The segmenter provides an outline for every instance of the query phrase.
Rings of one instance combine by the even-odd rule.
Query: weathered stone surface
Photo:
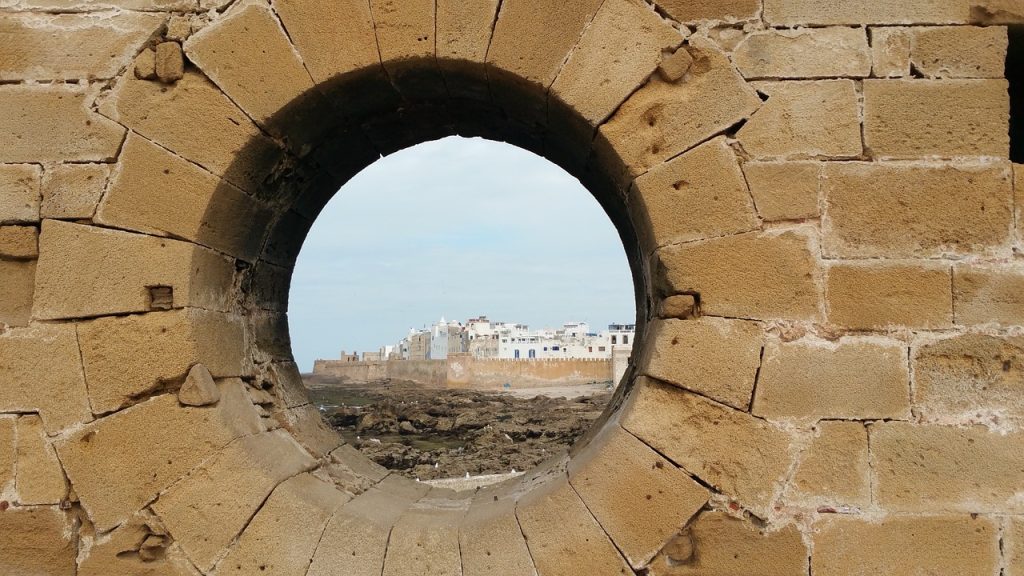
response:
[[[819,81],[761,82],[755,83],[757,90],[768,96],[768,100],[737,133],[737,137],[746,152],[757,158],[776,157],[853,157],[862,154],[858,97],[853,80],[817,80]]]
[[[134,76],[139,79],[146,80],[156,80],[156,54],[154,48],[146,48],[136,56],[133,66],[134,70]]]
[[[896,341],[883,341],[872,338],[845,338],[836,343],[807,340],[787,343],[771,340],[765,346],[752,413],[771,419],[859,419],[907,419],[910,415],[910,378],[906,346]]]
[[[257,574],[264,572],[286,576],[305,576],[328,521],[337,509],[351,498],[346,494],[310,474],[301,474],[279,485],[270,496],[239,538],[237,543],[219,565],[223,571],[244,574]]]
[[[73,533],[73,521],[70,515],[55,508],[36,508],[9,509],[0,514],[0,571],[6,574],[19,575],[72,576],[76,575],[76,562],[77,548]]]
[[[181,80],[171,86],[140,80],[127,76],[123,77],[109,96],[100,105],[101,113],[124,124],[144,137],[198,164],[249,192],[257,191],[272,171],[282,151],[255,126],[251,120],[209,80],[197,72],[187,71]]]
[[[830,516],[816,526],[813,537],[814,552],[811,557],[811,570],[815,575],[836,576],[849,574],[851,558],[856,558],[857,568],[862,574],[882,573],[894,576],[910,576],[929,573],[974,576],[988,575],[998,571],[998,531],[990,519],[965,515],[959,516],[889,518],[876,523],[852,517]]]
[[[10,416],[0,416],[0,493],[9,493],[14,486],[15,475],[16,449],[16,429],[15,427],[17,418],[14,414]]]
[[[345,565],[346,575],[357,576],[381,576],[390,532],[394,523],[412,502],[377,488],[371,488],[336,511],[327,526],[309,568],[308,576],[335,576],[338,566]]]
[[[193,366],[189,371],[181,388],[178,393],[178,399],[181,404],[188,406],[205,406],[213,404],[220,400],[219,390],[209,370],[201,363]]]
[[[272,217],[271,210],[239,189],[191,163],[140,137],[132,135],[126,141],[119,163],[96,214],[96,221],[102,224],[155,234],[187,239],[250,262],[255,261]]]
[[[31,260],[38,257],[38,228],[31,226],[0,226],[0,258],[16,260]]]
[[[141,11],[176,10],[184,11],[197,9],[196,0],[15,0],[8,4],[23,9],[44,10],[66,12],[102,10],[116,8]]]
[[[714,20],[732,22],[753,19],[757,14],[761,4],[758,0],[658,0],[657,5],[665,11],[672,18],[681,22],[690,22],[702,20]]]
[[[651,565],[651,573],[678,576],[732,576],[749,573],[755,565],[758,576],[793,576],[806,574],[808,552],[797,529],[791,525],[776,531],[770,531],[759,528],[752,523],[731,517],[722,512],[706,512],[674,539],[669,542]]]
[[[694,317],[698,314],[698,304],[694,295],[681,294],[667,297],[663,299],[659,302],[657,311],[658,317],[663,318],[690,319]]]
[[[210,570],[219,555],[243,529],[278,484],[314,466],[315,462],[289,435],[280,430],[241,438],[227,446],[222,452],[195,470],[160,496],[152,506],[190,559],[202,570]]]
[[[169,41],[158,44],[155,49],[155,53],[154,68],[156,76],[164,83],[173,83],[182,78],[184,73],[184,60],[181,45],[177,42]]]
[[[953,27],[932,27],[913,29],[911,56],[911,63],[916,71],[928,77],[941,78],[1003,78],[1006,71],[1007,32],[1003,27],[979,27],[955,26]]]
[[[976,156],[1007,157],[1009,140],[1006,128],[1009,114],[1007,83],[1003,80],[874,80],[864,80],[864,131],[865,143],[870,153],[879,158],[896,158]]]
[[[1024,338],[1016,337],[1004,338],[979,334],[965,334],[926,343],[914,348],[912,357],[915,379],[915,401],[923,417],[932,420],[960,416],[975,417],[984,421],[1006,417],[1024,417]]]
[[[686,471],[757,513],[764,514],[769,510],[776,488],[782,481],[792,461],[789,451],[790,435],[760,419],[667,384],[643,378],[635,386],[628,404],[623,410],[622,427],[679,465]]]
[[[551,87],[551,95],[575,111],[588,125],[587,135],[613,113],[618,107],[659,65],[663,52],[677,48],[683,42],[683,35],[644,3],[636,0],[606,0],[603,4],[571,53]]]
[[[863,262],[856,263],[833,264],[828,269],[827,287],[828,301],[828,315],[830,322],[853,329],[878,329],[900,326],[924,328],[944,328],[952,325],[951,269],[942,265]]]
[[[933,257],[991,253],[1009,253],[1013,211],[1012,175],[1008,164],[913,165],[880,163],[831,163],[826,166],[823,189],[826,215],[822,249],[827,255],[837,257]]]
[[[743,76],[750,79],[853,77],[867,77],[871,70],[871,61],[866,31],[860,28],[832,27],[828,28],[804,28],[792,30],[769,30],[750,34],[737,46],[733,54],[733,60]]]
[[[380,61],[369,2],[362,0],[337,0],[328,4],[313,0],[286,0],[275,2],[274,6],[288,32],[289,37],[301,55],[303,62],[314,79],[319,82],[371,67],[379,67]]]
[[[756,207],[758,215],[763,219],[771,221],[816,218],[819,214],[819,193],[823,164],[818,162],[798,161],[796,162],[748,162],[743,165],[743,171]]]
[[[812,251],[817,240],[806,229],[792,229],[763,233],[750,233],[711,240],[666,247],[658,251],[658,280],[668,292],[700,293],[702,313],[709,315],[756,319],[786,318],[791,319],[816,319],[819,315],[819,291],[816,281],[818,267]]]
[[[567,480],[559,478],[531,491],[521,498],[517,507],[516,514],[535,564],[537,572],[546,576],[572,576],[580,574],[611,574],[629,575],[632,571]]]
[[[1019,576],[1024,575],[1024,519],[1016,518],[1007,519],[1004,529],[1003,546],[1005,556],[1007,560],[1007,567],[1006,576]]]
[[[0,86],[0,107],[6,112],[0,116],[0,132],[6,135],[5,144],[0,150],[0,162],[9,163],[86,161],[106,161],[116,157],[125,132],[123,128],[91,111],[89,105],[93,95],[87,88],[69,84],[34,85],[13,84]]]
[[[299,442],[316,457],[321,457],[330,453],[344,442],[340,435],[327,425],[316,406],[309,404],[303,406],[281,411],[274,414],[277,423],[285,429],[292,433]]]
[[[383,568],[382,576],[402,576],[422,573],[443,576],[462,576],[461,559],[459,547],[459,523],[469,505],[469,500],[434,498],[429,495],[408,509],[399,519],[392,529]]]
[[[816,427],[816,435],[801,457],[793,479],[794,498],[799,502],[814,506],[851,506],[866,507],[870,505],[870,469],[867,432],[863,424],[854,422],[828,421],[819,423]]]
[[[972,21],[981,24],[1019,24],[1024,22],[1024,9],[1017,0],[975,0],[971,6],[971,13]]]
[[[532,576],[536,574],[531,556],[515,515],[515,501],[511,498],[503,498],[481,490],[474,499],[460,526],[459,539],[463,576],[486,576],[498,573],[510,576]]]
[[[19,505],[57,505],[66,497],[68,489],[62,468],[53,447],[47,437],[42,421],[38,415],[25,415],[18,418],[17,427],[17,462],[16,466],[17,476],[15,485]]]
[[[51,15],[29,14],[7,14],[0,17],[0,81],[31,80],[70,80],[111,78],[131,60],[139,46],[160,28],[163,22],[161,15],[121,12],[113,14],[67,14]]]
[[[870,31],[873,64],[872,68],[874,77],[904,77],[910,75],[911,35],[908,28],[888,27],[872,27]]]
[[[40,214],[43,218],[66,219],[85,219],[92,218],[105,188],[110,171],[110,164],[66,164],[48,168],[42,178],[42,198]]]
[[[655,77],[623,103],[614,116],[600,128],[598,141],[599,153],[611,162],[610,156],[616,156],[625,174],[636,177],[654,166],[687,150],[714,135],[724,131],[751,114],[761,105],[761,101],[735,70],[727,57],[708,40],[691,38],[688,45],[694,63],[685,78],[677,83],[669,83]]]
[[[629,201],[637,215],[640,228],[647,251],[670,244],[749,231],[755,228],[758,224],[750,194],[734,153],[724,138],[717,138],[657,167],[636,179]]]
[[[692,66],[694,61],[693,57],[685,47],[678,48],[670,53],[665,52],[658,67],[658,73],[662,80],[670,83],[678,81],[683,78]]]
[[[149,288],[157,286],[171,287],[173,291],[173,307],[192,306],[215,310],[224,308],[234,272],[233,261],[207,249],[186,242],[57,221],[47,220],[42,227],[33,316],[42,319],[57,319],[148,311],[154,307]],[[117,254],[118,258],[110,258],[109,254]]]
[[[66,324],[54,325],[38,325],[24,329],[10,330],[0,336],[0,412],[38,412],[48,433],[55,434],[64,429],[91,420],[84,377],[79,357],[79,349],[74,326]]]
[[[640,361],[639,368],[647,375],[709,397],[740,410],[747,410],[758,370],[764,337],[760,326],[753,322],[705,317],[694,320],[674,320],[656,321],[649,326],[648,355]]]
[[[484,0],[468,3],[457,0],[437,0],[435,12],[436,56],[451,98],[465,97],[486,101],[492,100],[489,88],[482,79],[486,78],[486,57],[500,3],[499,0]]]
[[[258,122],[265,123],[278,111],[299,95],[313,87],[313,82],[276,18],[269,8],[258,4],[248,4],[239,7],[215,23],[192,36],[185,44],[185,50],[191,61],[197,65],[243,109]]]
[[[1017,249],[1018,252],[1024,252],[1024,164],[1018,164],[1013,164],[1015,205],[1016,222],[1015,222]]]
[[[764,19],[772,25],[789,26],[801,24],[815,24],[820,25],[855,24],[966,23],[970,17],[967,0],[775,0],[764,0]]]
[[[876,502],[884,509],[895,511],[918,512],[954,511],[968,513],[1003,513],[1020,514],[1024,507],[1019,494],[1024,491],[1024,477],[1019,472],[1024,466],[1024,451],[1020,450],[1024,437],[1022,432],[999,433],[980,426],[965,428],[892,422],[872,425],[869,429],[871,450],[876,479],[874,485]]]
[[[35,261],[22,261],[0,260],[0,275],[4,280],[0,285],[0,325],[17,326],[27,326],[31,318],[35,277],[37,266]]]
[[[611,424],[571,461],[569,467],[570,483],[604,530],[634,568],[643,567],[653,558],[665,541],[702,508],[710,496],[709,491],[617,424]]]
[[[1024,269],[1018,266],[1006,267],[980,265],[976,266],[965,265],[953,267],[953,290],[955,323],[963,325],[973,325],[993,323],[1004,325],[1024,325]]]
[[[40,217],[40,201],[41,197],[40,186],[41,168],[35,165],[25,164],[23,165],[0,165],[0,223],[19,223],[38,222]]]
[[[203,408],[180,407],[174,395],[162,395],[97,421],[57,443],[58,454],[75,491],[81,500],[82,505],[99,530],[107,530],[122,522],[195,467],[239,437],[260,432],[259,418],[238,381],[229,381],[221,390],[222,399],[215,407]]]
[[[107,576],[113,574],[124,576],[195,576],[199,574],[168,535],[164,534],[159,522],[151,513],[145,512],[134,516],[112,532],[92,540],[87,555],[80,559],[77,576]],[[86,536],[93,536],[83,529]]]
[[[180,310],[122,317],[103,318],[79,324],[78,330],[82,358],[88,383],[92,410],[98,414],[107,413],[133,403],[149,394],[183,382],[193,366],[201,362],[215,378],[225,378],[245,375],[248,370],[242,320],[235,316],[195,309]]]

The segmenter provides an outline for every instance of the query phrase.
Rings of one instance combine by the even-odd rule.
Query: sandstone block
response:
[[[977,0],[972,3],[971,10],[972,21],[981,24],[1019,24],[1024,22],[1024,8],[1015,0]]]
[[[191,369],[201,362],[215,378],[239,377],[248,371],[242,321],[239,317],[195,309],[181,310],[120,317],[103,318],[79,324],[78,329],[82,359],[89,387],[90,399],[93,411],[98,414],[108,413],[143,399],[148,395],[186,381]]]
[[[271,210],[239,189],[191,163],[138,136],[128,136],[120,161],[96,214],[96,221],[102,224],[155,234],[187,239],[250,262],[255,261],[272,216]]]
[[[814,552],[811,558],[811,569],[815,575],[834,576],[849,574],[851,558],[857,558],[857,569],[865,574],[880,573],[895,576],[907,576],[928,573],[974,576],[988,575],[998,571],[998,531],[989,518],[965,516],[953,516],[890,518],[877,522],[866,521],[853,517],[830,516],[817,527],[813,536]]]
[[[333,77],[341,76],[371,67],[379,68],[380,59],[369,2],[356,0],[339,0],[328,5],[311,0],[287,0],[273,3],[275,10],[279,15],[303,61],[315,81],[323,82]]]
[[[70,84],[12,84],[0,86],[0,106],[5,112],[0,118],[0,133],[7,135],[4,146],[0,151],[0,163],[91,161],[96,162],[108,161],[116,157],[125,133],[125,129],[89,110],[93,95],[88,88]],[[35,193],[35,210],[38,211],[38,187]],[[22,197],[15,200],[19,207],[25,201]]]
[[[731,576],[748,573],[755,565],[758,576],[790,576],[806,573],[808,552],[796,527],[791,525],[775,532],[756,527],[753,523],[733,518],[722,512],[705,512],[679,535],[668,543],[651,565],[651,574],[670,574],[674,576]]]
[[[829,505],[866,507],[870,505],[870,471],[868,445],[868,434],[863,424],[853,422],[828,421],[819,423],[816,428],[816,436],[803,454],[793,479],[794,498],[811,506]]]
[[[1004,533],[1003,544],[1007,561],[1007,569],[1006,576],[1021,576],[1024,572],[1024,519],[1015,518],[1007,520],[1004,529]]]
[[[599,155],[612,166],[623,166],[622,171],[630,176],[640,175],[654,166],[691,148],[712,136],[725,131],[757,110],[762,103],[751,87],[746,84],[727,58],[708,40],[690,38],[689,51],[695,62],[681,82],[668,83],[655,76],[642,88],[635,92],[601,128],[597,144]]]
[[[192,23],[188,15],[171,15],[167,23],[165,37],[170,40],[181,42],[187,39],[192,34]]]
[[[752,413],[771,419],[860,419],[907,419],[910,415],[910,378],[906,347],[899,342],[849,338],[836,343],[805,340],[789,343],[770,341],[765,346]]]
[[[1021,397],[1024,390],[1024,338],[1017,337],[1007,338],[977,334],[967,334],[930,342],[915,348],[912,357],[915,379],[915,399],[924,419],[938,420],[948,417],[974,417],[985,420],[1024,416],[1024,402]]]
[[[816,218],[819,214],[819,193],[823,164],[816,162],[747,162],[742,167],[758,214],[761,218],[771,221]]]
[[[178,399],[181,404],[188,406],[204,406],[215,404],[219,399],[219,391],[209,370],[202,364],[196,364],[189,371],[181,388],[178,393]]]
[[[895,158],[981,156],[1008,157],[1008,102],[1007,83],[1003,80],[872,80],[864,81],[864,134],[866,146],[876,158]]]
[[[257,192],[273,171],[282,151],[253,124],[252,120],[202,74],[189,71],[173,86],[140,80],[126,76],[119,81],[110,95],[100,105],[101,113],[127,126],[147,139],[160,145],[222,177],[226,180],[250,192]]]
[[[284,107],[313,88],[313,81],[274,14],[266,5],[251,3],[237,6],[223,17],[190,37],[184,47],[189,59],[201,69],[240,107],[259,123],[276,133],[293,136],[310,128],[314,119],[296,112],[289,114],[287,119],[273,117]],[[324,118],[316,119],[322,126]]]
[[[316,462],[285,432],[275,431],[241,438],[227,446],[222,452],[195,470],[160,496],[152,506],[190,559],[202,570],[210,570],[219,555],[243,529],[271,493],[281,482],[313,467]]]
[[[16,473],[15,469],[16,457],[16,425],[17,415],[0,417],[0,492],[7,493],[13,486]]]
[[[173,293],[172,307],[197,307],[216,310],[224,308],[234,272],[233,261],[216,253],[191,243],[56,221],[45,221],[40,236],[40,254],[33,315],[41,319],[72,318],[147,311],[155,307],[150,288],[169,287]],[[110,258],[109,254],[118,254],[117,258]]]
[[[79,348],[74,326],[67,324],[39,325],[24,329],[10,330],[0,336],[0,383],[0,412],[38,412],[48,434],[55,434],[66,428],[91,420],[84,377],[79,357]]]
[[[48,168],[43,176],[42,185],[41,217],[56,219],[87,219],[92,218],[105,188],[110,171],[110,164],[64,164]]]
[[[630,574],[631,570],[567,480],[561,478],[550,481],[545,485],[528,492],[518,503],[516,514],[534,562],[537,572],[546,576],[572,576],[580,574],[616,574],[624,576]]]
[[[38,222],[40,215],[40,177],[41,171],[38,165],[0,165],[0,223],[7,223]]]
[[[277,423],[285,429],[292,433],[296,440],[316,457],[322,457],[328,454],[345,442],[337,433],[325,423],[317,407],[311,404],[302,406],[274,413]]]
[[[692,66],[694,61],[693,57],[685,47],[680,47],[670,53],[664,53],[661,61],[658,67],[659,76],[665,81],[670,83],[678,81],[682,79]]]
[[[819,291],[816,280],[818,269],[813,252],[816,239],[804,228],[762,233],[751,233],[704,241],[666,247],[658,251],[657,282],[668,292],[700,293],[702,313],[709,315],[754,319],[786,318],[793,319],[814,319],[819,317]]]
[[[485,0],[469,3],[456,0],[437,0],[435,12],[436,55],[450,98],[467,97],[487,101],[491,100],[490,90],[481,79],[486,77],[486,67],[485,62],[499,5],[499,0]]]
[[[336,511],[327,525],[309,568],[308,576],[334,576],[339,565],[345,565],[346,575],[359,576],[381,576],[390,532],[395,521],[407,508],[411,502],[376,488],[371,488]]]
[[[52,445],[48,439],[42,421],[38,415],[26,415],[18,418],[17,425],[17,462],[16,467],[17,475],[15,488],[17,492],[19,505],[57,505],[67,496],[68,488],[63,470]]]
[[[402,576],[421,573],[443,576],[460,576],[462,572],[459,545],[459,524],[470,501],[442,500],[428,496],[408,509],[396,523],[391,531],[382,576]]]
[[[195,576],[199,574],[167,534],[155,534],[153,530],[160,531],[159,520],[150,513],[143,513],[134,516],[112,532],[92,541],[88,554],[79,561],[77,576],[106,576],[112,574],[128,576]]]
[[[760,3],[756,0],[662,0],[658,2],[658,6],[674,19],[681,22],[690,22],[702,20],[713,20],[731,22],[743,21],[755,18],[760,8]]]
[[[781,483],[792,461],[789,451],[790,437],[787,433],[762,420],[691,393],[650,379],[642,379],[635,385],[628,403],[623,409],[622,426],[641,440],[682,467],[687,472],[758,514],[764,514],[770,509],[775,490]]]
[[[967,0],[826,0],[764,0],[764,19],[773,26],[788,26],[804,24],[829,25],[887,24],[952,23],[966,23],[970,16]]]
[[[1001,27],[986,27],[955,26],[951,27],[930,27],[913,29],[911,62],[915,70],[927,77],[940,78],[1003,78],[1005,74],[1005,61],[1008,41],[1006,29]]]
[[[8,14],[0,17],[0,81],[33,80],[75,80],[112,78],[131,60],[139,46],[158,30],[164,21],[159,14],[121,12],[114,14]]]
[[[158,44],[155,49],[155,53],[154,68],[156,76],[163,82],[168,84],[173,83],[182,78],[184,73],[184,60],[181,46],[178,42],[170,41]]]
[[[181,407],[174,395],[162,395],[104,418],[60,441],[56,445],[59,457],[82,505],[99,530],[109,530],[140,509],[198,465],[238,438],[260,432],[259,418],[238,381],[230,381],[221,389],[222,399],[216,406],[203,408]]]
[[[949,268],[939,265],[865,262],[834,264],[828,268],[827,288],[828,312],[830,322],[853,329],[876,329],[899,326],[923,328],[944,328],[952,325],[951,281]]]
[[[1007,164],[951,165],[933,165],[927,166],[881,163],[831,163],[826,166],[824,184],[825,218],[823,250],[828,256],[853,258],[870,257],[943,257],[981,253],[1002,254],[1009,251],[1011,239],[1009,235],[1013,218],[1011,173]]]
[[[0,514],[0,570],[7,574],[59,576],[75,576],[77,548],[73,535],[73,521],[70,515],[55,508],[56,507],[9,509]]]
[[[1024,508],[1019,495],[1024,489],[1024,478],[1018,473],[1024,466],[1024,453],[1020,449],[1024,434],[1019,432],[1002,433],[979,426],[968,428],[891,422],[873,425],[869,428],[871,450],[876,479],[874,484],[875,500],[883,509],[905,512],[926,512],[951,511],[969,513],[1004,513],[1019,514]]]
[[[1013,166],[1014,177],[1015,203],[1016,222],[1015,223],[1018,251],[1024,251],[1024,165],[1015,163]]]
[[[758,91],[768,96],[768,100],[737,133],[737,137],[746,152],[757,158],[776,157],[850,157],[862,154],[858,97],[853,80],[821,80],[801,82],[759,82],[755,84]]]
[[[146,48],[135,57],[134,66],[134,75],[137,79],[148,80],[157,80],[156,69],[156,54],[154,49],[150,48]]]
[[[973,325],[995,323],[1006,325],[1024,325],[1024,269],[1016,267],[976,266],[954,266],[953,275],[954,313],[956,324]]]
[[[647,252],[669,244],[750,231],[758,225],[751,198],[735,155],[724,138],[717,138],[667,162],[656,166],[636,180],[628,201],[634,207],[641,231],[650,230],[649,236],[642,233]]]
[[[855,77],[867,77],[872,69],[866,31],[860,28],[831,27],[827,28],[803,28],[792,30],[771,30],[750,34],[737,46],[733,54],[733,60],[743,76],[749,79]]]
[[[910,28],[890,27],[873,27],[869,29],[870,33],[873,65],[872,69],[874,77],[905,77],[910,75],[910,67],[912,35]]]
[[[459,544],[461,555],[463,576],[486,576],[497,573],[510,576],[532,576],[536,573],[527,545],[515,516],[515,501],[510,498],[497,498],[481,491],[473,501],[461,524],[459,532]]]
[[[4,280],[0,287],[0,325],[17,326],[27,326],[31,318],[31,314],[37,265],[35,261],[22,261],[0,260],[0,275]]]
[[[750,403],[756,375],[760,366],[760,358],[764,337],[760,326],[753,322],[705,317],[695,320],[674,320],[656,321],[649,326],[651,342],[647,357],[641,360],[639,367],[643,374],[701,394],[745,412]]]
[[[698,306],[695,296],[682,294],[670,296],[661,300],[658,306],[658,317],[663,318],[690,319],[694,317],[699,313]]]
[[[219,565],[226,570],[243,574],[257,574],[264,571],[285,576],[305,576],[327,524],[334,512],[350,498],[344,493],[310,474],[301,474],[279,485],[270,496],[239,538],[237,543]]]
[[[667,539],[674,534],[696,514],[708,500],[710,492],[673,464],[617,425],[612,424],[569,462],[569,476],[571,485],[631,565],[637,568],[647,565]]]
[[[573,50],[551,86],[551,95],[572,109],[587,122],[587,142],[592,130],[609,117],[629,95],[641,85],[659,65],[663,51],[674,50],[683,42],[683,35],[644,3],[633,0],[605,0]]]
[[[396,88],[409,99],[438,98],[443,99],[447,97],[447,90],[435,59],[436,32],[435,13],[436,9],[435,2],[428,0],[369,0],[382,62]]]

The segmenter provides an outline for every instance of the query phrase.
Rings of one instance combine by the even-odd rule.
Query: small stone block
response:
[[[214,404],[219,401],[220,393],[209,370],[202,364],[195,364],[190,370],[183,385],[178,394],[178,399],[181,404],[189,406],[204,406]]]
[[[173,83],[182,78],[184,74],[184,63],[181,45],[176,42],[164,42],[156,46],[155,59],[155,72],[157,77],[164,83]]]

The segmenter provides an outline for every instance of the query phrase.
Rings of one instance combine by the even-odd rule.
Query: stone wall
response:
[[[943,574],[1020,576],[1024,570],[1024,405],[1021,374],[1024,355],[1024,169],[1009,162],[1007,84],[1002,77],[1007,24],[1024,20],[1020,0],[653,0],[482,0],[471,2],[408,0],[7,0],[0,5],[0,448],[0,575],[282,574],[723,575]],[[620,232],[637,288],[638,355],[601,426],[567,456],[506,485],[459,496],[393,477],[360,457],[324,424],[307,399],[290,352],[286,315],[290,272],[308,228],[340,184],[384,154],[450,133],[489,137],[541,153],[583,181]]]
[[[432,388],[457,388],[487,390],[497,390],[506,388],[525,388],[571,386],[585,384],[612,382],[614,377],[612,360],[583,360],[579,359],[523,360],[478,359],[466,355],[454,355],[445,360],[408,360],[353,362],[317,360],[314,366],[314,374],[331,376],[343,382],[370,382],[387,379],[410,382]]]

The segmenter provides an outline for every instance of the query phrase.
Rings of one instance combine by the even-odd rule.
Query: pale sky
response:
[[[397,343],[413,327],[424,327],[443,317],[461,321],[483,314],[494,320],[529,324],[531,328],[556,327],[567,321],[587,321],[596,332],[612,322],[632,323],[636,317],[632,283],[624,250],[613,225],[590,193],[573,177],[545,159],[510,145],[486,140],[454,137],[415,146],[377,161],[346,184],[318,217],[299,255],[291,285],[289,315],[293,353],[302,371],[310,371],[315,358],[337,358],[341,351],[376,351],[381,345]]]

